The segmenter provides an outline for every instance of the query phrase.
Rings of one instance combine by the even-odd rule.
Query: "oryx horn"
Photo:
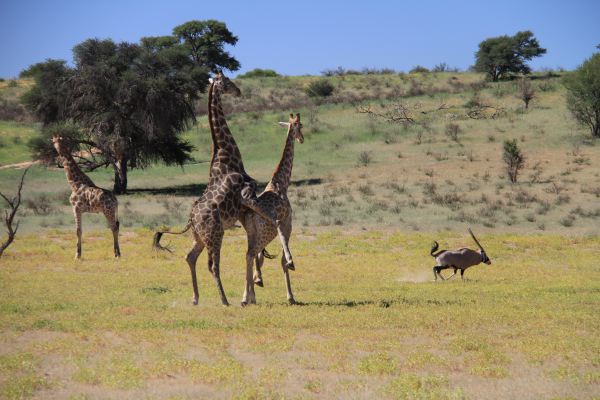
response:
[[[483,247],[482,246],[477,239],[473,233],[471,229],[472,228],[468,228],[468,230],[473,239],[476,243],[480,249],[480,250],[484,251]]]

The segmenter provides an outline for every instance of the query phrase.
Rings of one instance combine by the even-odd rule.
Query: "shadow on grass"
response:
[[[157,188],[140,188],[128,189],[128,195],[139,194],[162,195],[187,196],[200,196],[204,191],[206,187],[206,184],[188,184],[184,185],[172,186],[167,187]]]
[[[304,302],[298,301],[296,305],[299,306],[335,307],[349,307],[347,308],[366,306],[377,306],[383,308],[388,308],[395,305],[407,305],[411,306],[418,305],[447,306],[463,305],[466,303],[461,300],[447,300],[431,299],[411,298],[402,297],[398,298],[373,300],[348,300],[326,301]],[[279,303],[283,305],[288,303]]]
[[[203,193],[206,188],[206,184],[186,184],[184,185],[172,186],[157,188],[136,188],[128,189],[128,195],[142,194],[157,195],[168,195],[189,197],[194,196],[198,197]],[[312,178],[308,179],[296,180],[291,182],[291,186],[308,186],[321,184],[324,181],[320,178]],[[262,192],[266,186],[267,182],[258,182],[258,193]]]

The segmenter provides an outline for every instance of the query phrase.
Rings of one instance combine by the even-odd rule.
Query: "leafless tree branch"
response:
[[[15,222],[14,219],[15,216],[21,203],[21,193],[24,182],[25,176],[29,169],[28,167],[23,173],[18,187],[17,194],[11,199],[7,196],[0,192],[0,196],[8,203],[9,209],[5,210],[4,221],[7,229],[8,237],[4,242],[0,244],[0,258],[3,253],[13,242],[18,230],[19,226],[19,221]]]

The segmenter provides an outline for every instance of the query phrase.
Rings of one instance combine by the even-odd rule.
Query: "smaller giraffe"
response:
[[[284,273],[288,300],[289,304],[296,304],[292,291],[288,270],[295,270],[291,254],[288,245],[292,229],[292,211],[291,204],[287,196],[287,191],[291,178],[294,154],[294,142],[303,143],[302,125],[300,119],[300,114],[291,115],[288,123],[280,123],[280,125],[288,127],[287,136],[282,157],[270,181],[263,192],[257,198],[259,207],[270,215],[276,216],[276,220],[281,222],[280,226],[273,226],[262,216],[250,210],[246,209],[240,220],[247,232],[248,246],[246,257],[246,287],[242,301],[242,306],[256,303],[254,285],[263,286],[261,267],[264,261],[264,257],[269,255],[264,249],[275,237],[279,235],[283,250],[281,265]],[[252,266],[256,259],[256,270],[253,277]]]
[[[113,234],[114,255],[117,259],[121,255],[118,240],[119,227],[118,214],[118,202],[116,197],[111,191],[97,187],[89,177],[80,169],[66,145],[62,137],[55,135],[52,140],[54,147],[63,160],[63,165],[67,178],[72,190],[69,200],[73,208],[73,212],[75,217],[77,238],[76,259],[80,259],[82,251],[82,236],[81,215],[86,212],[93,213],[103,213]]]

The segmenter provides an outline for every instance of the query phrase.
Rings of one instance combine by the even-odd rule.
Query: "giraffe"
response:
[[[220,278],[220,252],[225,229],[233,227],[239,217],[240,211],[244,206],[261,215],[281,232],[281,225],[274,217],[258,207],[256,196],[256,181],[246,173],[240,152],[225,120],[221,102],[221,94],[231,94],[238,96],[242,93],[233,82],[219,72],[211,83],[208,94],[209,123],[213,145],[209,179],[206,189],[199,199],[195,201],[186,227],[179,232],[158,231],[154,237],[154,248],[161,248],[160,241],[162,234],[181,234],[192,228],[194,244],[186,258],[191,273],[194,296],[192,304],[197,305],[199,296],[197,284],[196,267],[197,258],[206,246],[208,256],[208,268],[214,279],[223,305],[229,305]]]
[[[280,239],[283,245],[283,253],[281,259],[281,264],[285,279],[288,303],[292,305],[296,303],[291,288],[289,270],[295,270],[291,255],[287,247],[292,229],[292,210],[290,202],[287,196],[287,191],[291,178],[294,154],[294,142],[303,143],[302,125],[300,119],[300,114],[290,114],[289,122],[279,124],[288,127],[286,140],[282,157],[265,189],[258,197],[259,207],[264,210],[270,210],[269,214],[275,214],[277,220],[282,221],[282,233]],[[246,286],[241,305],[256,304],[254,288],[255,283],[259,286],[263,286],[261,268],[265,257],[269,254],[263,249],[280,233],[260,215],[249,210],[241,214],[241,221],[247,233],[248,243],[248,249],[246,255]],[[256,270],[253,277],[252,268],[254,260],[256,261]]]
[[[119,227],[118,214],[118,202],[116,197],[111,191],[97,187],[89,177],[79,168],[70,151],[65,144],[63,138],[55,134],[52,139],[53,145],[58,154],[63,160],[63,165],[67,179],[71,187],[72,192],[69,199],[73,208],[73,212],[75,217],[77,240],[76,254],[75,258],[80,260],[82,251],[82,230],[81,219],[82,213],[88,212],[93,213],[103,213],[113,234],[114,257],[118,259],[121,255],[118,240]]]

